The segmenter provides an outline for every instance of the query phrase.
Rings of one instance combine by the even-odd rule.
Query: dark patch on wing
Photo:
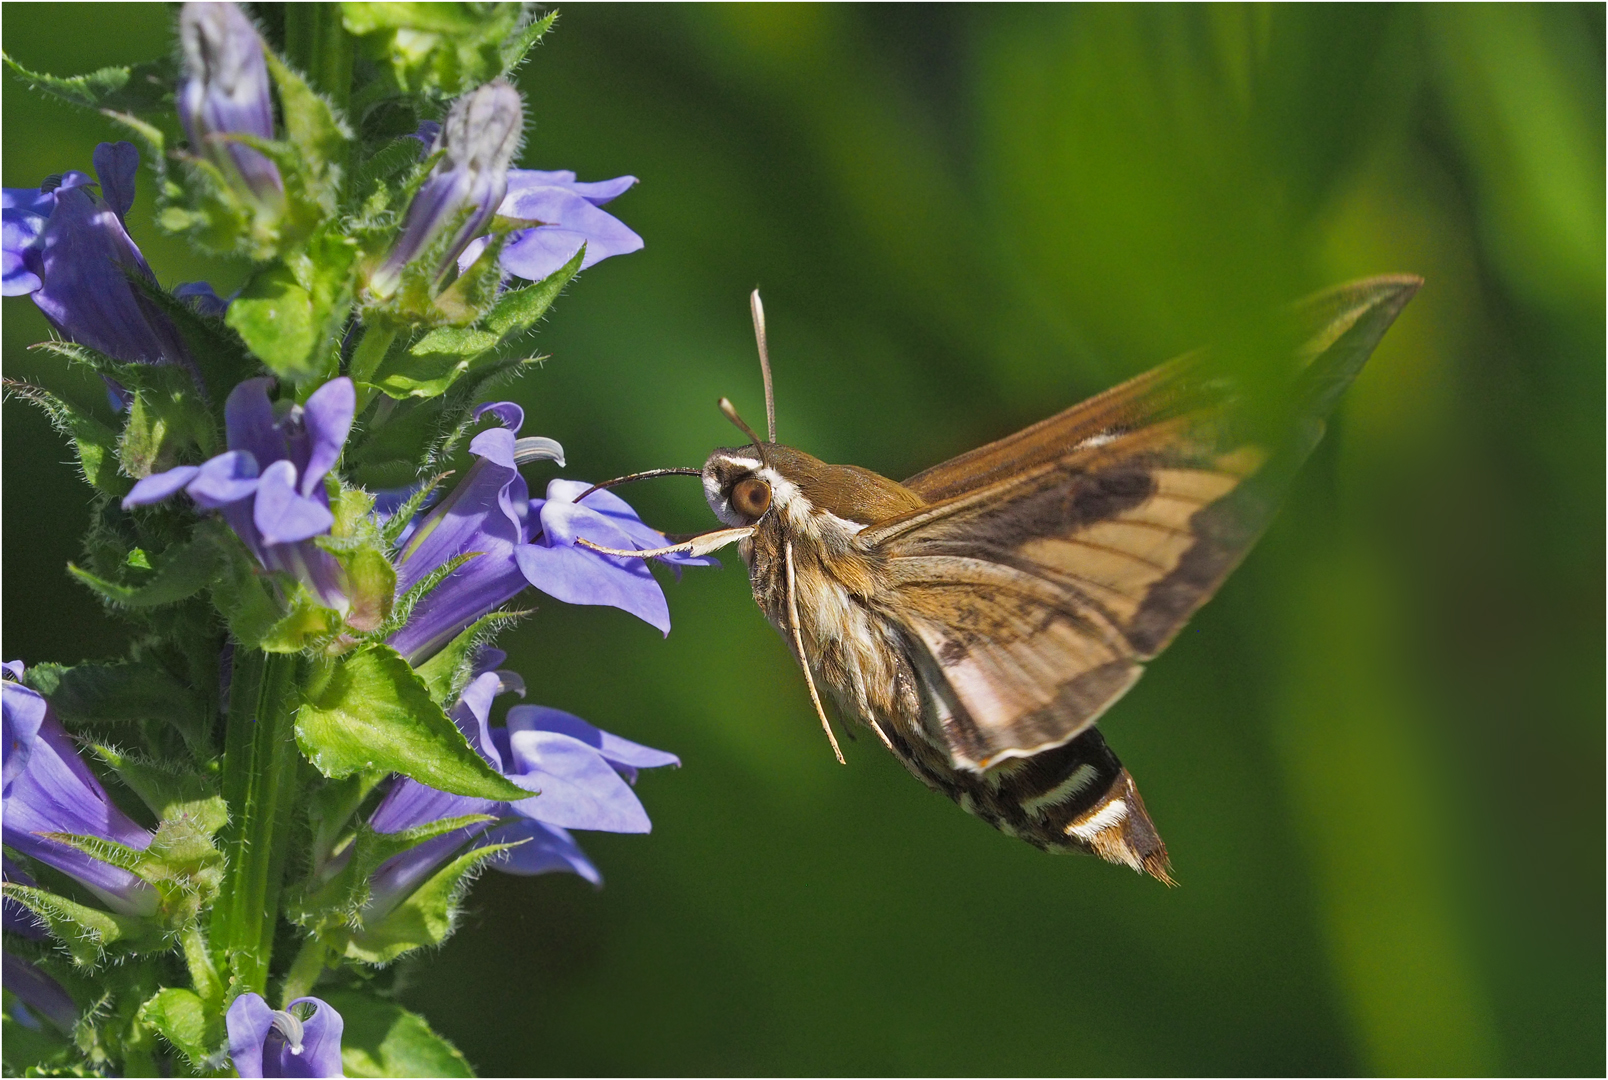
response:
[[[1147,468],[1126,467],[1095,473],[1084,473],[1075,469],[1058,468],[1056,477],[1037,491],[1005,502],[997,508],[978,515],[972,522],[980,537],[1011,548],[1032,538],[1067,535],[1095,523],[1113,518],[1141,504],[1153,494],[1156,484]]]
[[[969,655],[969,647],[963,642],[957,638],[949,638],[939,652],[938,659],[943,666],[952,666],[959,663]]]

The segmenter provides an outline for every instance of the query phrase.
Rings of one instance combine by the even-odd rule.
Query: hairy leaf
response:
[[[342,1040],[342,1063],[346,1075],[352,1077],[394,1077],[427,1076],[455,1078],[473,1077],[474,1073],[462,1054],[451,1042],[432,1030],[424,1018],[389,1001],[375,998],[355,990],[328,991],[326,999],[341,1015],[345,1023]]]
[[[343,777],[359,771],[396,771],[442,791],[502,801],[527,798],[530,794],[505,778],[471,748],[465,736],[432,698],[424,682],[395,650],[383,645],[370,645],[337,662],[325,683],[313,691],[296,716],[296,738],[303,752],[326,777]]]

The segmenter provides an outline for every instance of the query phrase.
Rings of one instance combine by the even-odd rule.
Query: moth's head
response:
[[[725,524],[735,527],[756,525],[763,517],[780,513],[784,519],[796,522],[798,514],[809,509],[812,503],[808,493],[818,486],[817,475],[829,468],[812,456],[782,444],[763,443],[763,458],[755,445],[717,449],[708,457],[701,474],[706,498],[713,512]]]
[[[771,509],[775,501],[776,478],[773,471],[757,454],[753,446],[717,449],[707,459],[701,474],[706,498],[711,509],[722,522],[734,527],[753,525]]]

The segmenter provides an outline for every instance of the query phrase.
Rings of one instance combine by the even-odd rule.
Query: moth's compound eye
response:
[[[763,515],[770,506],[772,494],[770,486],[762,480],[751,476],[740,481],[735,485],[731,497],[732,506],[740,513],[748,517],[756,519]]]

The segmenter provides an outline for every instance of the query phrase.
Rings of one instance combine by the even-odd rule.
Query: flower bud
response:
[[[283,183],[277,167],[259,151],[225,136],[238,134],[274,139],[274,121],[263,42],[252,23],[235,3],[193,2],[184,4],[180,20],[185,76],[178,93],[178,110],[193,153],[211,161],[234,186],[259,205],[276,209],[283,201]]]
[[[389,255],[370,276],[369,289],[379,299],[393,295],[400,284],[404,267],[420,257],[429,257],[434,281],[439,282],[454,265],[460,253],[494,216],[506,193],[509,166],[518,149],[523,127],[522,101],[516,89],[499,78],[456,100],[432,149],[445,152],[408,207],[402,230]]]

